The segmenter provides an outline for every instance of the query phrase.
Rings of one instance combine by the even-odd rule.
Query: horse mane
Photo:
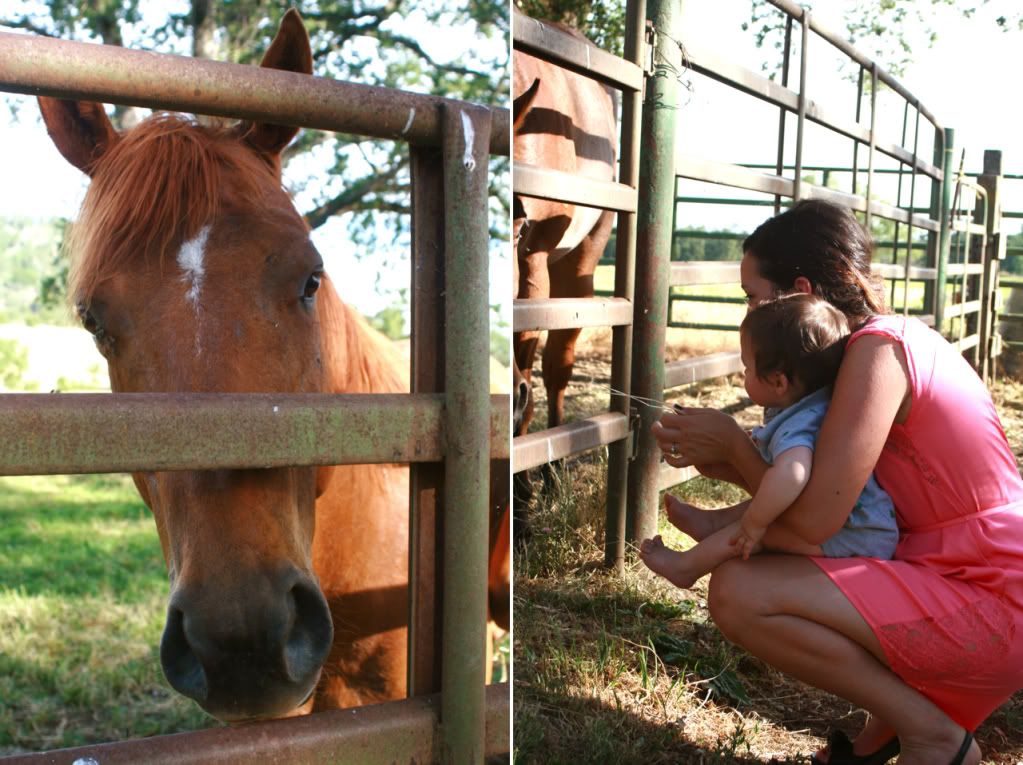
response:
[[[161,267],[165,256],[215,218],[221,203],[222,180],[230,175],[233,198],[256,205],[282,184],[269,165],[238,139],[231,125],[201,125],[182,115],[157,112],[116,141],[99,160],[76,222],[72,226],[65,246],[71,258],[68,293],[71,302],[89,302],[97,286],[136,257],[158,257]]]
[[[339,298],[329,278],[325,276],[317,300],[326,383],[326,391],[337,393],[369,393],[407,392],[409,388],[407,369],[391,341],[371,327],[362,316]]]

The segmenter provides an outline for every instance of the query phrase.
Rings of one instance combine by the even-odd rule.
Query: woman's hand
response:
[[[747,439],[745,434],[731,416],[717,410],[704,408],[685,408],[676,406],[675,411],[663,414],[658,422],[653,425],[652,432],[668,464],[674,467],[685,467],[693,465],[712,465],[716,463],[732,464],[734,460],[734,446],[737,438]]]

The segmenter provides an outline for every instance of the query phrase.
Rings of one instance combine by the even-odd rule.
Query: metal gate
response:
[[[422,761],[473,762],[510,749],[509,685],[484,687],[489,460],[508,458],[509,409],[507,396],[489,396],[487,162],[465,163],[467,148],[477,157],[509,154],[508,110],[266,69],[11,34],[0,34],[0,90],[259,120],[408,142],[412,162],[413,251],[412,395],[14,394],[0,396],[0,475],[243,468],[407,461],[411,467],[409,700],[233,729],[205,731],[6,759],[11,762],[251,762],[306,763]]]
[[[640,100],[644,78],[643,68],[645,0],[628,0],[624,60],[586,44],[548,24],[513,12],[513,47],[622,91],[620,164],[617,183],[581,182],[570,175],[519,163],[513,166],[514,193],[618,211],[615,292],[610,298],[526,300],[515,300],[513,320],[514,332],[602,326],[613,327],[611,389],[625,393],[612,395],[608,412],[513,439],[513,471],[518,472],[605,445],[609,446],[607,522],[605,562],[621,570],[624,561],[626,484],[631,446],[628,396],[632,361],[630,329],[634,320],[633,287],[639,151]]]
[[[677,0],[651,0],[654,37],[654,72],[648,83],[647,105],[657,103],[655,115],[644,114],[644,147],[671,145],[674,151],[642,164],[639,230],[650,229],[637,250],[636,305],[645,307],[634,328],[633,394],[662,401],[667,389],[741,370],[738,351],[664,364],[665,336],[672,302],[707,300],[702,296],[669,294],[672,287],[739,282],[738,263],[714,262],[670,263],[674,231],[662,222],[674,220],[677,202],[768,204],[777,212],[785,199],[825,198],[860,212],[869,231],[873,217],[894,221],[889,263],[875,262],[875,271],[891,284],[892,303],[901,284],[903,314],[914,314],[947,336],[962,351],[967,353],[986,380],[999,347],[994,331],[998,252],[987,244],[998,230],[998,204],[988,204],[999,188],[1000,156],[992,151],[985,158],[985,171],[975,183],[954,162],[954,130],[944,127],[902,84],[838,36],[815,21],[808,10],[788,0],[769,0],[785,17],[784,57],[780,83],[730,62],[725,55],[702,46],[687,36],[684,15]],[[676,75],[686,68],[779,108],[777,154],[774,165],[739,165],[706,160],[697,148],[674,143],[679,84]],[[694,469],[677,470],[661,463],[650,429],[658,413],[642,411],[636,459],[629,474],[629,505],[636,515],[631,538],[642,539],[656,534],[658,491],[698,475]],[[806,86],[810,34],[817,35],[847,57],[859,71],[855,120],[844,119],[815,103]],[[851,167],[808,167],[803,164],[804,128],[810,121],[852,141]],[[885,140],[876,128],[877,94],[881,83],[904,100],[902,141]],[[765,201],[676,196],[676,181],[682,177],[765,194]],[[809,183],[802,176],[811,169],[850,177],[849,192]],[[874,177],[881,172],[898,173],[895,204],[878,200]],[[795,162],[785,165],[785,120],[796,120]],[[922,119],[933,128],[932,160],[923,159],[919,152]],[[923,283],[923,308],[912,310],[907,296],[911,282]],[[930,183],[930,204],[924,207],[916,203],[918,179]],[[799,90],[790,89],[790,60],[798,45]],[[897,169],[875,169],[875,159],[883,155],[896,163]],[[923,267],[912,263],[914,249],[927,253]],[[869,114],[862,115],[863,101],[869,102]],[[924,242],[914,240],[914,232],[925,235]]]

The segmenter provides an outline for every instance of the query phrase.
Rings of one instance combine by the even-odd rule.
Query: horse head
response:
[[[39,98],[48,131],[62,155],[92,178],[69,244],[72,262],[68,296],[107,361],[114,392],[319,392],[328,390],[321,333],[325,301],[337,301],[305,224],[280,183],[280,153],[296,134],[296,128],[256,123],[206,127],[176,115],[158,114],[122,135],[113,128],[99,104]],[[299,706],[311,696],[332,642],[332,619],[312,566],[315,503],[331,475],[329,468],[135,473],[134,482],[155,518],[172,587],[159,656],[169,684],[217,717],[228,721],[283,715]],[[311,74],[310,40],[296,11],[288,11],[261,66]]]

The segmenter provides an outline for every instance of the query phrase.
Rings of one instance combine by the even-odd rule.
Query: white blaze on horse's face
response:
[[[201,306],[199,300],[205,274],[205,267],[204,263],[211,226],[206,224],[195,237],[183,243],[177,255],[177,261],[183,273],[182,280],[190,285],[185,297],[193,307],[197,323],[195,341],[195,348],[196,356],[200,356],[202,352],[201,334],[199,324],[201,317]]]
[[[205,251],[211,228],[211,225],[205,225],[195,237],[183,243],[177,257],[177,261],[183,272],[182,280],[191,285],[185,296],[198,311],[199,297],[205,272],[204,265]]]

